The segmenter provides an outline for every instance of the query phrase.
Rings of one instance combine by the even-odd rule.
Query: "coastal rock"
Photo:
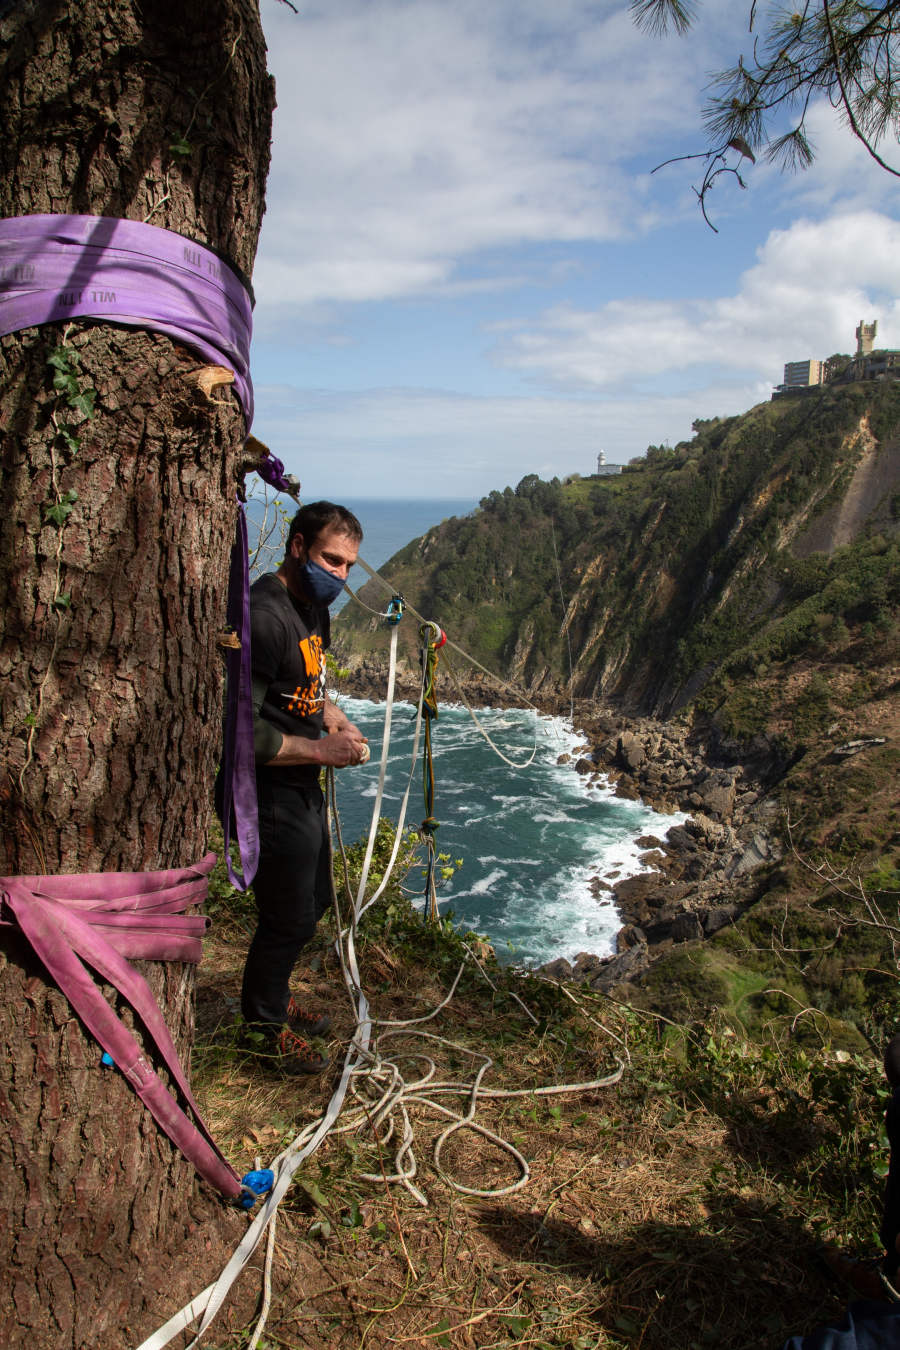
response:
[[[619,735],[616,752],[616,759],[622,768],[635,772],[644,764],[647,756],[643,744],[633,732],[625,732]]]
[[[642,942],[646,944],[646,935],[641,928],[633,924],[626,924],[618,932],[616,941],[617,953],[621,953]]]
[[[570,980],[573,976],[573,968],[570,962],[566,958],[560,957],[539,967],[539,973],[551,978],[559,980]]]
[[[696,852],[698,847],[697,841],[685,825],[677,825],[670,828],[667,832],[666,838],[669,844],[673,847],[687,853]]]
[[[740,853],[734,856],[726,868],[726,875],[730,878],[742,876],[766,862],[775,860],[781,856],[781,851],[764,831],[756,831]]]
[[[741,908],[738,904],[725,904],[718,906],[711,907],[703,914],[703,928],[706,935],[710,936],[732,923],[739,915]]]
[[[647,945],[641,941],[620,954],[600,962],[600,968],[590,981],[590,988],[597,990],[606,990],[623,981],[634,978],[648,969],[650,963]]]
[[[667,878],[660,872],[648,872],[631,877],[617,883],[613,889],[617,903],[622,906],[629,906],[641,903],[666,883]]]
[[[696,788],[696,794],[703,809],[708,815],[729,817],[733,810],[736,792],[734,775],[723,771],[714,771]]]
[[[703,927],[697,914],[693,912],[683,912],[665,916],[646,926],[645,931],[648,944],[654,945],[667,940],[679,943],[703,938]]]
[[[572,970],[572,978],[584,982],[589,982],[598,971],[604,960],[595,954],[582,952],[576,955]]]
[[[657,868],[661,867],[666,861],[666,856],[660,849],[655,849],[639,854],[639,860],[642,865]]]

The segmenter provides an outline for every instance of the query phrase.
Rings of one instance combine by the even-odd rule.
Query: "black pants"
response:
[[[260,774],[257,782],[260,843],[260,862],[253,886],[258,913],[258,925],[248,953],[242,985],[242,1011],[246,1022],[280,1024],[285,1021],[291,972],[303,947],[314,935],[318,921],[331,903],[331,856],[323,795],[318,786],[296,787],[285,785]]]

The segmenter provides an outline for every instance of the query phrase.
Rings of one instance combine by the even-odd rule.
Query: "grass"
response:
[[[512,1143],[528,1160],[532,1176],[526,1188],[494,1199],[460,1194],[445,1178],[481,1189],[513,1182],[518,1172],[511,1158],[471,1130],[453,1135],[435,1172],[430,1150],[446,1122],[422,1105],[413,1110],[418,1184],[429,1204],[421,1207],[403,1188],[363,1179],[392,1171],[394,1143],[375,1143],[369,1131],[330,1136],[302,1168],[278,1215],[273,1306],[261,1344],[271,1347],[508,1346],[745,1350],[782,1341],[835,1315],[843,1302],[817,1265],[816,1246],[823,1239],[875,1251],[884,1143],[881,1071],[874,1058],[799,1046],[782,1018],[751,1040],[725,1010],[678,1026],[580,987],[564,989],[486,959],[484,977],[470,962],[450,1003],[426,1028],[449,1042],[430,1046],[439,1079],[471,1077],[477,1054],[494,1058],[484,1085],[509,1089],[590,1080],[625,1062],[624,1074],[614,1086],[556,1097],[527,1096],[481,1102],[476,1119]],[[268,1162],[297,1130],[320,1113],[332,1092],[333,1078],[285,1082],[270,1076],[240,1048],[234,1027],[246,934],[246,905],[219,889],[217,918],[199,974],[194,1083],[211,1129],[239,1171]],[[447,923],[428,928],[396,889],[367,916],[359,945],[362,979],[378,1017],[419,1018],[445,999],[463,956],[463,938]],[[335,1022],[329,1048],[337,1072],[354,1025],[326,925],[298,976],[297,995],[306,1003],[328,1004]],[[225,1320],[214,1325],[209,1344],[228,1350],[247,1345],[259,1290],[258,1270],[245,1275]],[[757,974],[722,973],[733,1014],[759,991]],[[399,1037],[384,1052],[401,1056],[408,1079],[421,1073],[422,1041]]]

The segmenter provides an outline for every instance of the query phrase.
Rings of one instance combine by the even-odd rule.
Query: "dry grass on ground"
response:
[[[429,1151],[446,1122],[425,1111],[415,1112],[417,1182],[429,1200],[424,1209],[401,1187],[360,1179],[394,1169],[390,1144],[379,1150],[363,1136],[331,1136],[301,1168],[279,1212],[271,1310],[262,1347],[495,1347],[641,1347],[645,1350],[759,1350],[828,1319],[842,1304],[814,1261],[817,1236],[849,1237],[871,1229],[878,1195],[858,1196],[853,1211],[833,1212],[827,1200],[810,1201],[810,1177],[836,1164],[833,1144],[807,1103],[791,1112],[790,1092],[762,1083],[762,1059],[744,1067],[738,1045],[722,1040],[727,1067],[690,1086],[691,1038],[666,1041],[657,1022],[577,991],[577,1005],[544,982],[520,981],[515,988],[539,1015],[536,1029],[509,995],[503,973],[493,970],[496,994],[478,976],[466,975],[449,1006],[426,1028],[457,1046],[431,1045],[439,1078],[473,1077],[471,1050],[495,1059],[484,1086],[513,1088],[589,1080],[611,1072],[619,1054],[627,1061],[621,1082],[609,1088],[556,1097],[525,1097],[482,1103],[476,1119],[520,1149],[531,1167],[531,1182],[515,1194],[486,1199],[459,1194],[434,1172]],[[209,943],[198,981],[198,1034],[193,1073],[211,1130],[239,1171],[267,1162],[327,1104],[354,1022],[335,959],[323,942],[296,989],[302,1001],[330,1007],[332,1076],[281,1082],[239,1047],[234,1025],[245,936],[234,929]],[[423,956],[407,931],[400,942],[381,936],[364,946],[360,967],[378,1017],[421,1017],[445,997],[456,967],[431,943]],[[516,1180],[513,1160],[469,1130],[451,1136],[441,1166],[459,1182],[483,1190]],[[245,1346],[255,1321],[263,1259],[262,1245],[207,1343],[222,1350]],[[846,1192],[856,1164],[850,1148],[833,1186]],[[406,1078],[419,1076],[422,1062],[406,1059]],[[397,1038],[384,1052],[400,1055],[405,1043]],[[405,1048],[420,1053],[423,1042],[408,1040]]]

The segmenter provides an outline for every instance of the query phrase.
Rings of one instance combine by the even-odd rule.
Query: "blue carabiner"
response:
[[[389,603],[386,615],[386,620],[388,624],[395,625],[399,623],[403,615],[403,609],[404,601],[401,595],[395,594]]]

